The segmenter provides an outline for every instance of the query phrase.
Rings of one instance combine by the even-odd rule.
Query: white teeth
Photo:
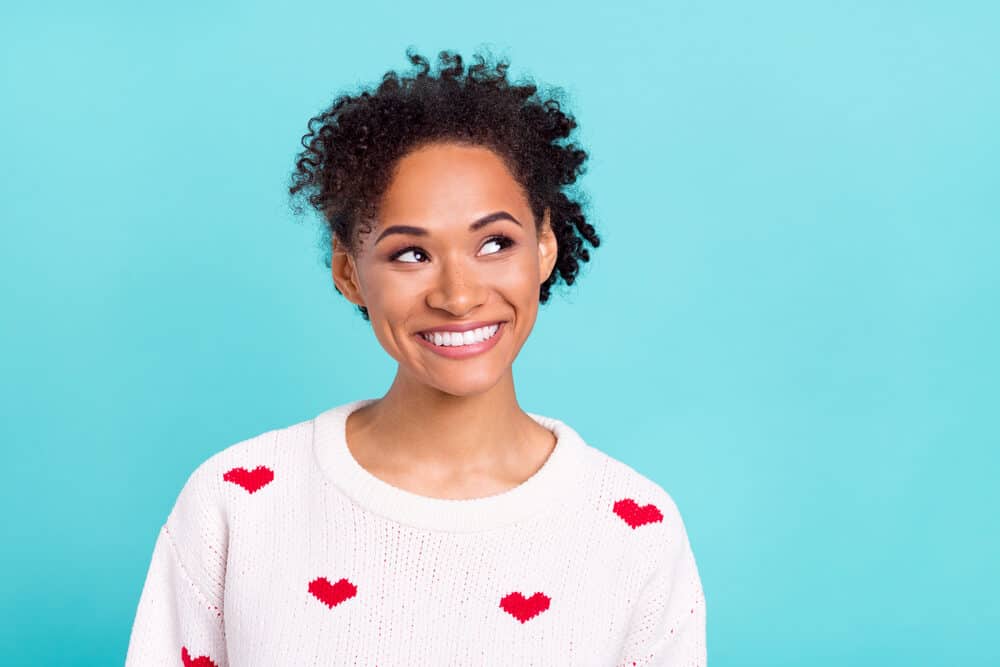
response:
[[[499,324],[496,324],[464,332],[436,332],[428,334],[422,333],[420,335],[433,344],[440,346],[458,346],[474,344],[490,338],[496,333],[499,328]]]

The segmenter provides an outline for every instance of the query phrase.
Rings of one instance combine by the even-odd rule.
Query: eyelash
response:
[[[490,237],[483,244],[493,241],[499,242],[501,249],[490,255],[495,255],[500,253],[516,244],[514,240],[507,236],[502,234],[498,234]],[[426,255],[422,248],[418,246],[409,246],[394,252],[390,255],[389,260],[395,262],[397,258],[406,253],[412,251],[418,251]],[[422,263],[418,261],[416,262],[404,262],[410,264]]]

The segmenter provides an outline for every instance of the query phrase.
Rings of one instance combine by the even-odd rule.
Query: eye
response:
[[[425,255],[424,251],[418,247],[414,246],[411,246],[400,250],[394,253],[389,257],[390,261],[396,261],[398,257],[410,252],[418,253],[422,255]],[[405,263],[420,263],[418,262],[414,262],[406,261]]]
[[[486,253],[489,254],[497,254],[505,249],[514,245],[515,241],[505,235],[499,234],[501,235],[496,235],[489,238],[484,246],[490,243],[498,244],[501,248],[495,253]]]
[[[496,254],[516,244],[514,240],[504,234],[500,234],[489,237],[482,247],[485,247],[491,243],[499,246],[499,250],[487,254],[489,255]],[[412,261],[410,260],[402,261],[399,258],[409,253],[422,256],[426,258],[427,256],[423,249],[417,246],[409,246],[393,253],[389,258],[390,261],[401,261],[403,263],[420,263],[421,260]]]

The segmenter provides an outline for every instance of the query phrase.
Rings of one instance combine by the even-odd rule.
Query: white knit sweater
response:
[[[630,467],[589,445],[563,421],[530,413],[531,418],[555,433],[558,443],[540,470],[522,484],[498,495],[468,500],[440,499],[417,495],[384,482],[359,465],[345,443],[346,415],[376,399],[361,399],[332,408],[312,419],[241,441],[210,457],[190,475],[157,538],[132,630],[125,667],[180,666],[188,667],[395,666],[706,666],[705,601],[698,571],[679,509],[665,490]]]

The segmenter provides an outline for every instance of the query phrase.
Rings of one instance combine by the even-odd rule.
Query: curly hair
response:
[[[583,241],[597,248],[601,240],[583,213],[587,198],[574,185],[584,168],[587,152],[568,138],[578,123],[561,108],[562,89],[553,88],[538,95],[538,86],[529,79],[513,83],[507,80],[508,61],[502,59],[490,66],[484,56],[477,52],[466,72],[461,54],[440,51],[437,77],[430,73],[430,63],[410,47],[405,53],[416,70],[407,76],[388,70],[376,89],[338,96],[330,107],[309,120],[288,189],[294,214],[302,214],[302,199],[322,215],[326,267],[331,268],[331,236],[352,255],[357,252],[356,235],[371,231],[381,197],[388,186],[395,163],[406,154],[428,143],[449,141],[491,148],[504,162],[517,182],[525,189],[539,232],[546,208],[558,246],[556,269],[540,287],[540,303],[547,302],[552,287],[560,276],[568,286],[574,283],[582,263],[591,259]],[[358,306],[365,321],[369,320],[367,308]]]

